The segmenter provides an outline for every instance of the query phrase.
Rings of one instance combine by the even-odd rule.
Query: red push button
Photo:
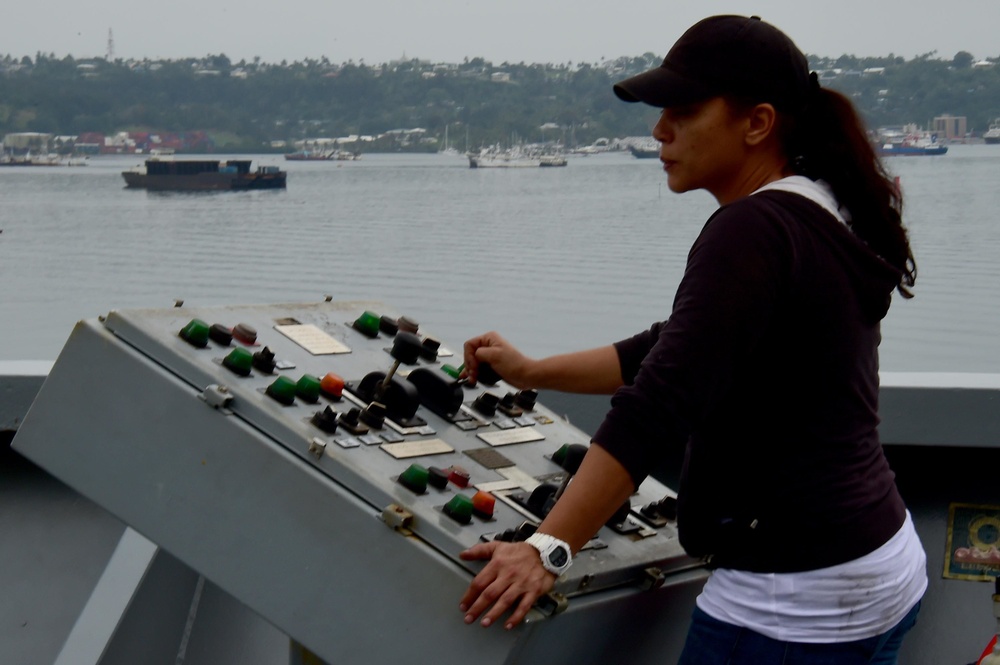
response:
[[[470,475],[465,469],[459,466],[453,466],[449,468],[449,481],[461,488],[467,487],[469,483]]]
[[[239,323],[233,328],[232,332],[233,338],[247,345],[255,345],[257,338],[257,331],[251,325],[244,323]]]

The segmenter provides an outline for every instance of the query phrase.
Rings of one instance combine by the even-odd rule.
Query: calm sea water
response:
[[[317,301],[323,298],[378,300],[419,321],[423,330],[452,346],[485,329],[498,329],[528,353],[539,355],[603,344],[631,334],[668,315],[689,246],[716,204],[706,193],[673,195],[657,162],[612,154],[573,158],[565,169],[472,170],[464,159],[434,155],[366,155],[358,162],[284,162],[280,156],[254,156],[257,163],[282,165],[290,173],[286,192],[156,193],[126,190],[119,172],[142,161],[136,157],[102,157],[81,168],[3,168],[0,175],[0,359],[54,359],[77,320],[128,307],[170,307],[177,298],[190,305]],[[906,216],[920,269],[915,300],[896,299],[883,326],[882,367],[894,371],[1000,372],[1000,146],[953,146],[943,158],[891,158],[889,167],[900,179],[907,199]]]

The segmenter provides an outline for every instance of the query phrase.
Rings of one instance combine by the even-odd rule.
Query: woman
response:
[[[510,610],[505,627],[516,626],[576,553],[639,485],[668,447],[686,445],[679,489],[678,526],[681,542],[690,555],[705,557],[713,571],[697,601],[681,663],[895,663],[902,636],[913,625],[926,584],[925,555],[880,446],[877,431],[879,325],[894,289],[908,299],[917,272],[901,217],[902,198],[878,160],[848,99],[820,86],[802,53],[786,35],[755,17],[714,16],[691,27],[670,50],[661,66],[615,85],[617,96],[664,109],[653,131],[672,192],[707,189],[720,205],[695,241],[668,320],[611,346],[537,360],[527,358],[494,332],[465,343],[465,371],[473,382],[481,363],[488,363],[514,387],[614,394],[610,409],[573,481],[527,543],[482,543],[461,554],[467,560],[489,560],[460,601],[466,622],[489,626]]]

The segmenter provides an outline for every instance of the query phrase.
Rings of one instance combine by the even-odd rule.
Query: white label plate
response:
[[[501,446],[535,441],[544,440],[545,436],[538,432],[537,428],[520,428],[510,430],[483,432],[477,433],[477,436],[491,446]]]
[[[350,353],[350,348],[326,333],[316,326],[311,324],[290,324],[288,325],[276,325],[275,329],[290,339],[313,355],[324,355]]]
[[[428,440],[413,441],[400,443],[384,444],[379,447],[383,450],[397,459],[402,459],[426,455],[442,454],[454,452],[454,448],[442,439],[426,439]]]

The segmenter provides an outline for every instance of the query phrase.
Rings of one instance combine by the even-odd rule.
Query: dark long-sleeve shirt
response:
[[[854,559],[882,545],[902,525],[905,509],[879,442],[877,427],[879,326],[900,273],[877,256],[843,224],[811,200],[790,192],[765,191],[722,207],[710,218],[693,246],[668,320],[616,345],[626,385],[612,397],[612,408],[593,439],[623,464],[638,485],[667,447],[687,445],[679,490],[678,525],[682,544],[692,556],[711,556],[713,565],[764,572],[784,572],[819,568]]]

